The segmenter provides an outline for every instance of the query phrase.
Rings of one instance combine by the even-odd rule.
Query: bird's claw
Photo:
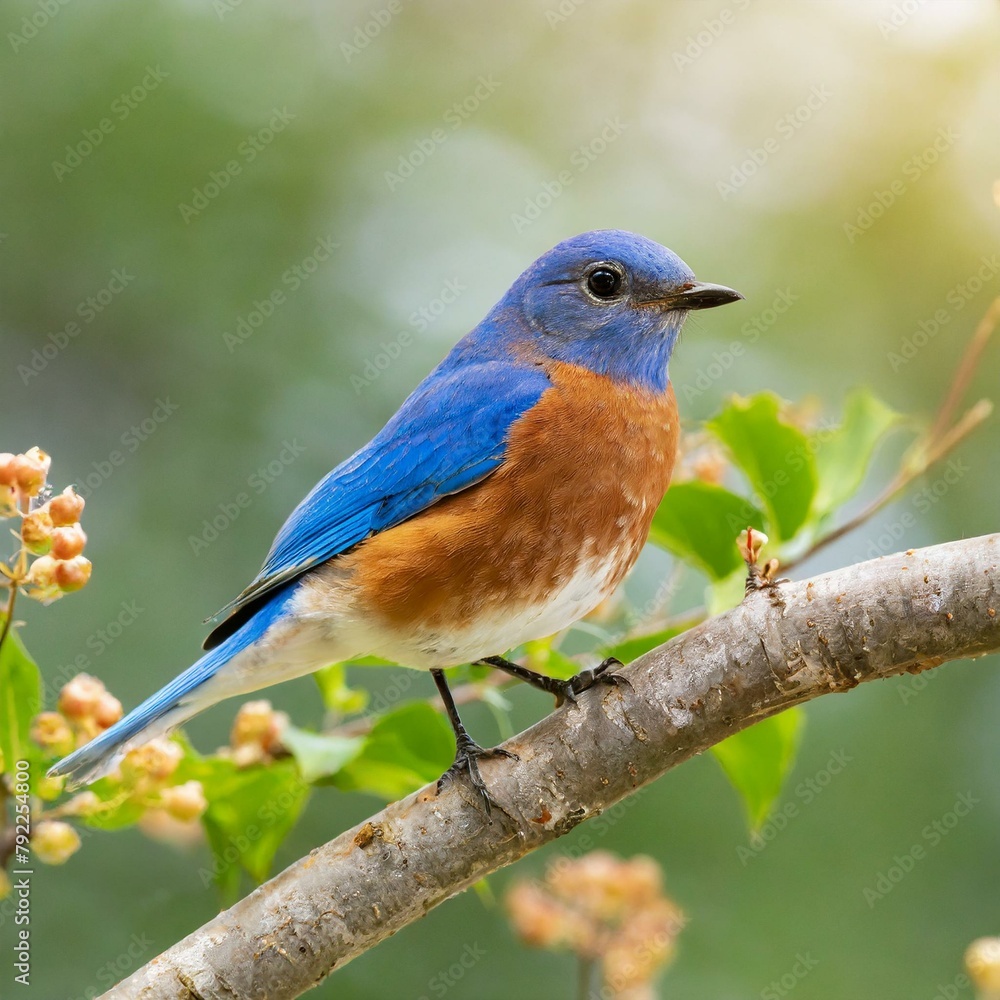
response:
[[[490,794],[480,772],[478,763],[480,759],[492,757],[502,757],[515,760],[519,759],[517,754],[499,747],[491,748],[483,748],[470,738],[459,740],[456,750],[455,760],[439,779],[436,787],[439,794],[447,783],[461,776],[465,775],[483,803],[487,817],[491,820],[493,804],[501,808]]]
[[[581,671],[571,678],[556,684],[554,691],[557,708],[566,702],[575,703],[578,695],[592,687],[597,683],[605,683],[617,686],[623,684],[631,686],[630,681],[623,675],[613,672],[613,668],[624,666],[616,657],[608,657],[596,667]]]

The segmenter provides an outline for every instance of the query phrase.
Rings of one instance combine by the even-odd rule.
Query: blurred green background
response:
[[[0,449],[19,451],[37,443],[54,455],[52,481],[84,485],[94,580],[84,592],[49,609],[21,605],[26,641],[53,683],[84,666],[131,707],[196,657],[207,616],[251,579],[283,517],[320,476],[374,433],[421,377],[544,249],[575,232],[608,226],[636,230],[674,248],[702,278],[739,287],[747,303],[691,318],[671,369],[684,418],[694,426],[729,393],[771,388],[791,399],[814,395],[833,416],[847,388],[863,382],[902,412],[931,415],[977,318],[1000,288],[997,209],[1000,6],[990,0],[682,3],[550,1],[498,4],[210,0],[136,3],[6,2],[1,13],[0,204]],[[1000,929],[999,679],[995,659],[877,685],[809,705],[804,747],[782,800],[799,814],[749,861],[742,807],[713,761],[698,758],[643,793],[598,839],[603,849],[654,855],[690,921],[661,992],[674,999],[762,997],[806,953],[817,962],[796,993],[814,998],[972,996],[957,980],[968,941]],[[39,869],[33,883],[35,997],[88,997],[211,917],[219,897],[197,877],[207,849],[185,853],[129,832],[91,835],[66,867]],[[336,974],[315,997],[438,997],[443,974],[471,942],[486,952],[448,992],[453,998],[570,997],[575,976],[570,958],[520,950],[497,908],[467,892]],[[939,468],[876,519],[799,571],[817,572],[886,551],[996,530],[1000,476],[995,419],[957,451],[948,483]],[[284,865],[373,811],[377,800],[320,789],[277,860]],[[862,893],[968,791],[976,807],[874,908]],[[269,692],[299,725],[319,722],[320,702],[308,678]],[[226,703],[188,729],[206,751],[224,742],[237,703]],[[490,881],[496,894],[589,831],[587,827]],[[628,587],[641,601],[668,568],[667,556],[647,553]],[[513,691],[515,729],[549,710],[545,697]],[[978,371],[970,399],[998,392],[996,345]],[[835,751],[851,760],[816,796],[807,794]],[[498,735],[491,713],[477,705],[467,721],[485,743]],[[9,919],[0,928],[3,995],[10,984]],[[888,449],[865,490],[872,497],[897,457]],[[399,672],[357,672],[376,694]],[[244,491],[253,499],[234,519],[225,509]],[[696,590],[677,595],[674,611],[700,601]],[[430,694],[430,678],[415,674],[412,691]],[[777,297],[791,303],[779,316],[766,312]]]

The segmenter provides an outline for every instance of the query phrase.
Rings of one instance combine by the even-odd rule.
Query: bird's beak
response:
[[[726,286],[702,282],[693,281],[687,283],[679,290],[667,296],[648,300],[641,304],[646,305],[654,305],[664,309],[692,310],[712,308],[734,302],[745,298],[742,294]]]

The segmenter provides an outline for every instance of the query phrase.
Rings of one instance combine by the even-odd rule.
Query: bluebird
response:
[[[679,420],[667,365],[688,312],[727,304],[743,297],[728,287],[700,282],[678,255],[645,237],[618,230],[588,232],[558,244],[524,271],[493,309],[416,388],[378,435],[315,485],[282,526],[256,579],[218,614],[200,659],[108,730],[51,768],[73,787],[109,774],[127,751],[171,730],[222,699],[245,694],[336,662],[371,654],[432,673],[456,735],[456,761],[442,779],[464,774],[490,806],[477,761],[492,752],[473,741],[460,719],[442,669],[464,663],[487,663],[555,695],[560,704],[602,679],[613,679],[614,660],[564,681],[528,670],[501,655],[522,643],[558,632],[586,615],[612,593],[633,565],[647,537],[653,515],[668,487],[678,444]]]

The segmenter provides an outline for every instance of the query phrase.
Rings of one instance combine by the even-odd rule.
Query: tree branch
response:
[[[623,672],[629,685],[598,686],[503,745],[521,759],[486,761],[482,771],[495,799],[503,806],[488,823],[475,794],[461,782],[449,784],[439,796],[430,785],[315,850],[105,994],[109,998],[226,998],[283,1000],[301,995],[327,975],[484,876],[565,833],[672,768],[753,723],[822,694],[846,691],[865,681],[928,669],[954,659],[1000,651],[1000,533],[885,557],[804,581],[752,593],[739,607],[703,623],[630,664]]]

